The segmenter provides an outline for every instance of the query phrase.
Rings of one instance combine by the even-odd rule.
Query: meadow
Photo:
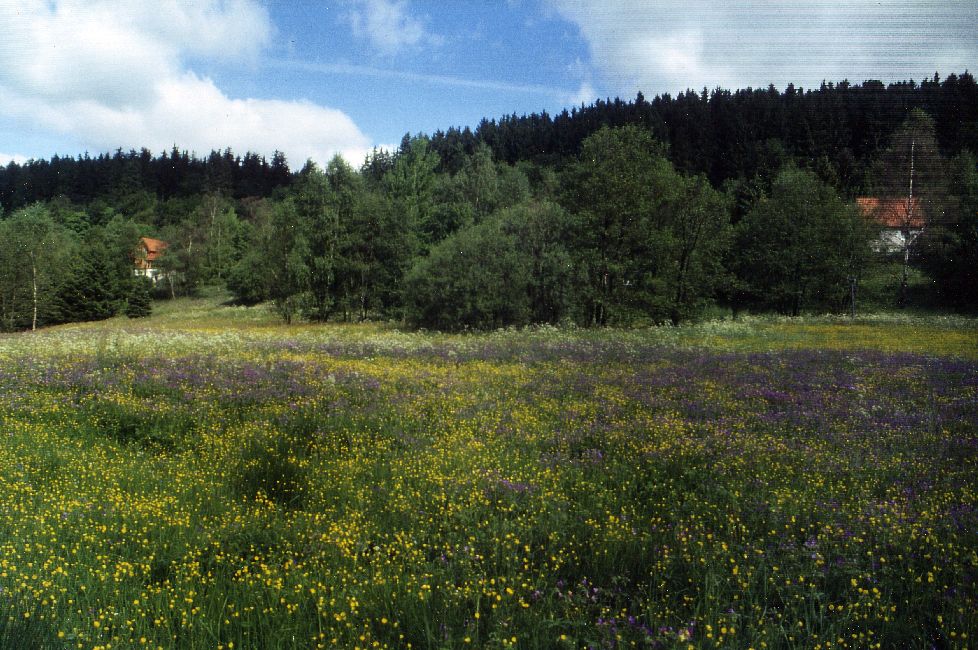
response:
[[[635,331],[539,329],[456,336],[400,331],[386,325],[282,326],[262,308],[221,307],[207,299],[158,305],[151,319],[72,325],[0,339],[0,648],[893,648],[963,648],[975,645],[978,621],[978,322],[965,318],[751,319]]]

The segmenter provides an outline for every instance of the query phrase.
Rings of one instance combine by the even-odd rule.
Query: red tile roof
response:
[[[152,262],[156,260],[162,252],[166,249],[168,245],[166,241],[146,237],[142,237],[140,240],[146,251],[145,260],[148,262]]]
[[[134,250],[132,255],[134,264],[137,269],[149,269],[153,268],[153,264],[161,255],[168,245],[166,241],[145,237],[140,238],[140,245]]]
[[[870,218],[882,227],[901,229],[906,228],[919,229],[924,227],[925,221],[919,199],[913,199],[910,222],[907,224],[908,207],[911,207],[908,198],[890,198],[882,199],[874,197],[861,197],[856,199],[857,204],[864,217]]]

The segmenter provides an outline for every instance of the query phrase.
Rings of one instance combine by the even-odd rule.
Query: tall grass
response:
[[[386,326],[285,327],[236,321],[235,312],[199,304],[195,320],[159,313],[137,329],[125,320],[0,339],[0,648],[309,648],[853,647],[968,647],[978,632],[978,555],[978,374],[973,321],[879,318],[858,321],[753,319],[633,332],[538,329],[462,337],[403,333]]]

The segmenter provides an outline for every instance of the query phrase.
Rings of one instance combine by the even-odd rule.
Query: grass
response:
[[[284,327],[264,308],[223,307],[220,293],[156,305],[151,319],[74,325],[0,339],[0,648],[304,648],[315,647],[464,648],[707,647],[760,648],[969,647],[978,633],[978,454],[978,327],[975,320],[890,314],[859,318],[752,318],[628,332],[540,328],[468,336],[403,332],[388,324]]]

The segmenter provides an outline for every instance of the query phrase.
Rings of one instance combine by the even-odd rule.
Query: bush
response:
[[[503,230],[498,221],[491,221],[459,231],[435,246],[426,258],[419,259],[406,276],[406,318],[413,325],[445,330],[488,329],[529,323],[531,309],[528,298],[529,270],[526,260],[518,253],[515,239]]]
[[[406,319],[413,325],[445,330],[486,329],[525,325],[532,322],[559,322],[566,317],[571,307],[572,265],[569,253],[563,243],[570,226],[566,212],[552,202],[524,204],[498,212],[484,222],[458,231],[434,247],[428,256],[417,261],[405,278]]]
[[[261,251],[251,250],[244,255],[231,269],[226,280],[226,286],[240,304],[253,305],[268,300],[270,296],[268,281],[270,274],[267,260]]]

